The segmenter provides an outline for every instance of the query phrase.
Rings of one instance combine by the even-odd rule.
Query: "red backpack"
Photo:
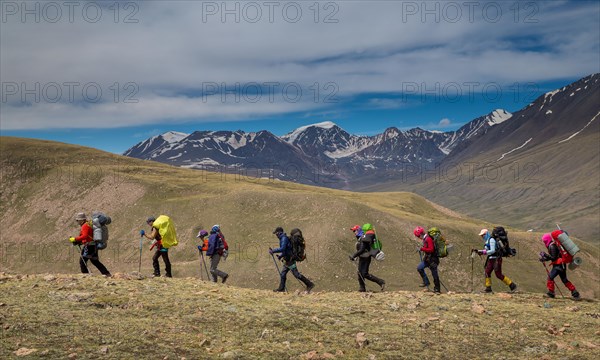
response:
[[[221,232],[220,231],[217,235],[218,239],[220,239],[221,243],[221,244],[218,245],[218,251],[219,255],[223,255],[224,251],[228,251],[228,245],[225,239],[225,238]]]
[[[569,254],[558,239],[553,239],[559,250],[560,254],[560,258],[555,262],[558,264],[568,264],[572,262],[573,260],[573,256]]]

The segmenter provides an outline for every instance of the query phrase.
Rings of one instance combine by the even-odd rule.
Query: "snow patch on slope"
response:
[[[189,168],[200,167],[209,165],[211,166],[215,166],[222,165],[210,158],[204,158],[200,161],[198,161],[190,164],[188,164],[180,166],[184,168]]]
[[[333,159],[344,158],[352,155],[363,150],[371,145],[371,143],[364,141],[366,142],[358,142],[351,145],[345,148],[337,149],[333,152],[325,151],[325,155]]]
[[[163,139],[169,143],[179,142],[180,141],[189,135],[189,134],[184,133],[180,132],[170,131],[161,135]]]
[[[509,152],[502,154],[502,156],[496,160],[496,162],[502,160],[505,156],[510,154],[526,146],[533,138],[529,138],[527,141],[520,146],[509,151]]]
[[[234,133],[230,138],[226,140],[226,142],[229,146],[235,150],[236,149],[246,146],[247,142],[248,139],[244,136],[240,136],[239,140],[236,139],[236,133]]]
[[[598,112],[582,129],[573,134],[567,138],[558,142],[559,144],[564,142],[568,141],[580,133],[592,123],[600,114],[600,112]]]
[[[330,121],[327,121],[319,123],[303,126],[296,129],[292,132],[283,136],[282,139],[291,144],[306,130],[312,127],[316,127],[326,129],[330,129],[337,125],[336,124]]]
[[[507,110],[499,109],[495,109],[488,118],[487,121],[488,125],[493,126],[501,123],[505,121],[510,119],[512,117],[512,113],[505,111]]]

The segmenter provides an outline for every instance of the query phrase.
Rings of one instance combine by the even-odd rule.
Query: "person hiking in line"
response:
[[[376,235],[371,224],[364,224],[361,229],[363,233],[357,246],[357,250],[354,254],[349,256],[350,261],[354,261],[358,257],[359,261],[358,266],[358,272],[359,292],[366,292],[366,288],[365,279],[377,283],[380,287],[382,292],[384,291],[385,285],[385,281],[369,273],[369,269],[371,261],[371,256],[372,244],[374,243]]]
[[[540,262],[551,261],[552,269],[548,274],[547,283],[547,287],[548,291],[546,295],[551,298],[555,298],[555,283],[554,279],[559,276],[564,285],[571,291],[571,294],[574,299],[579,299],[580,295],[573,284],[567,279],[567,269],[566,265],[563,261],[562,255],[558,245],[554,240],[555,240],[554,234],[547,233],[542,236],[542,241],[548,250],[549,254],[542,252],[540,254]],[[555,232],[557,237],[560,232]]]
[[[363,233],[362,229],[360,225],[355,225],[349,229],[353,232],[356,238],[357,242],[359,242],[364,233]],[[357,251],[358,249],[358,243],[357,245]]]
[[[112,275],[110,273],[106,268],[99,260],[99,254],[96,245],[93,240],[93,229],[87,221],[86,213],[78,213],[75,218],[77,222],[81,227],[79,236],[68,238],[73,245],[83,245],[81,252],[81,256],[79,261],[80,267],[82,273],[89,273],[87,266],[88,259],[99,270],[101,274],[108,277]]]
[[[280,283],[278,288],[273,291],[278,292],[284,292],[286,288],[287,273],[291,271],[294,277],[295,277],[305,284],[307,293],[309,293],[316,286],[310,280],[300,273],[297,267],[297,262],[292,257],[293,253],[292,244],[286,233],[284,231],[282,227],[278,227],[272,232],[279,240],[279,247],[275,249],[269,248],[269,252],[271,255],[276,254],[281,254],[278,258],[284,262],[280,277]]]
[[[214,225],[211,229],[208,241],[208,247],[206,253],[207,257],[211,258],[210,273],[212,276],[214,282],[218,282],[218,277],[222,277],[222,283],[225,283],[229,276],[228,274],[222,271],[217,268],[222,256],[223,257],[226,258],[225,253],[228,250],[223,236],[219,225]]]
[[[208,249],[208,240],[207,236],[210,234],[207,231],[202,229],[203,230],[200,230],[196,237],[199,238],[202,243],[202,245],[198,245],[198,249],[201,251],[206,252]]]
[[[517,285],[509,278],[502,273],[502,257],[497,256],[496,240],[491,235],[487,229],[482,229],[479,234],[483,241],[485,246],[483,250],[472,249],[472,252],[476,252],[480,255],[487,255],[486,261],[484,266],[485,272],[485,292],[488,293],[492,292],[491,283],[491,274],[493,270],[497,278],[501,280],[513,291],[517,288]]]
[[[428,288],[430,284],[429,280],[425,272],[425,268],[429,268],[433,277],[434,285],[434,294],[440,294],[440,283],[438,271],[438,267],[440,262],[435,246],[433,238],[427,233],[423,227],[417,226],[413,231],[413,235],[423,241],[419,250],[423,254],[421,260],[421,261],[417,267],[417,270],[423,281],[419,286]]]
[[[159,229],[153,225],[156,220],[156,218],[152,216],[147,219],[147,224],[152,228],[150,235],[149,235],[143,230],[140,231],[140,235],[144,236],[148,239],[153,241],[150,250],[151,250],[155,247],[157,247],[152,259],[153,261],[153,269],[154,267],[153,277],[160,277],[160,268],[158,259],[162,256],[165,266],[165,276],[171,278],[172,276],[171,269],[171,265],[168,254],[168,249],[162,246],[162,238],[159,232]]]

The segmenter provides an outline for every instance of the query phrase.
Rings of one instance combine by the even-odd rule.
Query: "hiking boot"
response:
[[[311,282],[311,283],[308,284],[306,288],[306,292],[308,293],[312,292],[311,291],[315,286],[315,284]]]
[[[580,295],[578,291],[574,290],[571,294],[574,299],[580,299]]]
[[[153,273],[151,277],[153,278],[160,277],[160,274],[158,274],[154,273],[154,275]]]
[[[517,286],[513,281],[509,286],[510,290],[514,292],[516,290]]]
[[[548,291],[545,295],[550,298],[555,298],[555,293],[550,291]]]
[[[490,287],[486,287],[484,290],[485,293],[490,293],[492,292],[492,288]]]
[[[418,287],[429,287],[429,284],[422,283],[418,285],[420,286]]]
[[[385,282],[384,282],[380,284],[381,292],[384,292],[385,290]]]
[[[166,274],[165,277],[170,278],[172,278],[172,275],[170,274]]]
[[[438,295],[442,293],[441,292],[439,288],[434,288],[434,294]]]
[[[222,279],[222,283],[225,283],[229,276],[227,273]]]
[[[285,289],[281,289],[277,288],[279,289],[275,289],[272,291],[277,292],[285,292]]]
[[[366,292],[366,289],[360,289],[357,291],[362,292]]]

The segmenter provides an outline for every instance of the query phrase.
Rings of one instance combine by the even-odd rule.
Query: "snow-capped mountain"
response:
[[[332,122],[329,121],[301,127],[281,137],[291,145],[299,149],[305,154],[309,156],[328,160],[350,156],[373,144],[373,140],[368,137],[352,135],[347,132]]]
[[[512,118],[512,114],[502,109],[496,109],[491,113],[473,120],[455,131],[436,136],[436,143],[442,152],[447,155],[455,149],[470,140],[478,137],[484,134],[492,127],[502,123]]]
[[[557,134],[574,134],[573,125],[580,126],[582,131],[599,119],[597,103],[589,101],[591,93],[598,90],[600,75],[595,74],[557,90],[549,92],[515,114],[499,109],[471,121],[455,131],[441,132],[415,128],[405,131],[392,127],[374,136],[361,136],[350,134],[334,123],[329,121],[300,127],[285,135],[279,137],[267,131],[247,133],[243,131],[197,131],[191,134],[170,132],[145,140],[125,152],[127,156],[163,162],[185,167],[230,172],[245,172],[260,177],[268,177],[341,188],[368,187],[370,183],[392,181],[408,167],[422,169],[432,168],[442,162],[467,161],[481,153],[489,153],[493,149],[498,149],[498,161],[507,159],[520,151],[536,145]],[[553,121],[568,118],[569,113],[587,115],[570,121]],[[581,119],[589,124],[579,124]]]
[[[189,134],[171,131],[160,135],[154,136],[137,144],[125,152],[124,155],[127,156],[145,159],[152,159],[160,155],[161,152],[165,151],[178,144],[178,142],[185,138]]]
[[[544,231],[551,229],[558,223],[577,234],[598,241],[598,217],[600,165],[600,74],[592,74],[562,88],[542,94],[529,105],[513,113],[509,120],[493,126],[482,135],[474,135],[467,141],[453,149],[440,166],[462,175],[423,180],[418,176],[400,181],[396,179],[368,190],[379,191],[414,191],[435,202],[467,214],[477,216],[496,224],[501,223]],[[507,116],[496,116],[488,120],[496,122]],[[471,123],[477,129],[476,120]]]
[[[402,131],[393,127],[376,136],[361,136],[350,134],[331,121],[301,127],[281,137],[265,131],[247,133],[243,131],[197,131],[190,134],[170,132],[147,139],[126,151],[124,155],[149,160],[153,160],[184,167],[233,172],[251,170],[256,176],[277,178],[307,183],[322,181],[324,176],[332,181],[330,187],[348,187],[354,178],[375,174],[395,172],[405,164],[432,166],[440,162],[455,148],[464,142],[485,133],[489,128],[510,118],[510,113],[500,109],[476,119],[456,131],[449,132],[429,131],[418,128]]]

